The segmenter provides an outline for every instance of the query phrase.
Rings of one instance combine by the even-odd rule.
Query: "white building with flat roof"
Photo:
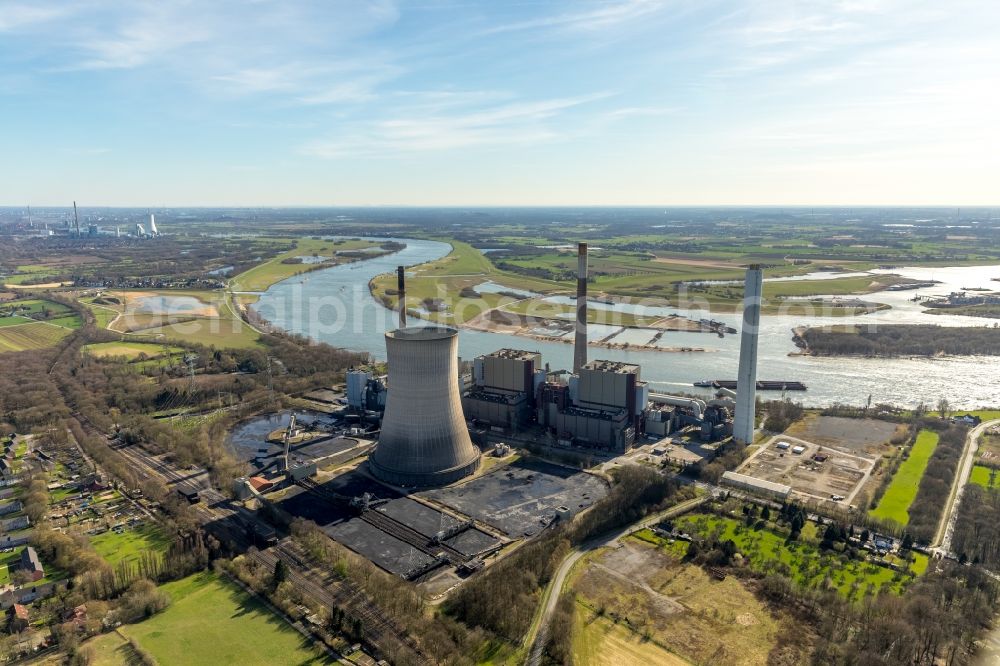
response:
[[[792,490],[791,486],[786,485],[730,471],[723,473],[722,483],[754,493],[785,499],[789,496]]]

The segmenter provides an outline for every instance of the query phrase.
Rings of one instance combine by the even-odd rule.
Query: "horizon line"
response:
[[[744,203],[709,204],[705,203],[665,204],[448,204],[258,204],[161,204],[156,205],[142,204],[82,204],[77,203],[77,208],[128,209],[140,208],[151,209],[210,209],[225,208],[246,210],[261,209],[417,209],[437,208],[460,209],[605,209],[626,208],[643,209],[730,208],[735,209],[758,208],[835,209],[863,208],[876,209],[907,208],[942,209],[957,209],[966,208],[979,209],[1000,208],[1000,202],[988,204],[978,203],[932,203],[828,204],[780,203],[760,204]],[[30,207],[41,208],[73,209],[73,203],[64,204],[33,203],[29,204],[0,204],[0,209],[26,209]]]

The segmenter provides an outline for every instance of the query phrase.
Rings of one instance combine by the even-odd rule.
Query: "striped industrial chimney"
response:
[[[587,244],[582,242],[578,244],[578,255],[576,316],[573,371],[577,375],[587,362],[587,279],[588,269]]]
[[[407,328],[406,302],[405,301],[406,294],[405,289],[405,267],[401,265],[397,267],[397,287],[399,302],[399,329]]]

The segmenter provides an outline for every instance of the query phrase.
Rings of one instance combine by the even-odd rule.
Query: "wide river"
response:
[[[933,406],[943,397],[960,409],[1000,405],[1000,357],[970,357],[877,359],[788,356],[796,350],[790,330],[796,326],[835,323],[930,323],[951,326],[993,325],[993,320],[955,316],[922,314],[923,306],[910,301],[915,291],[881,292],[863,298],[891,305],[893,309],[856,317],[763,316],[761,328],[758,379],[804,381],[809,391],[789,394],[808,405],[820,406],[838,402],[861,405],[871,396],[873,401],[912,406],[922,402]],[[384,332],[395,327],[395,316],[370,297],[367,284],[371,277],[393,271],[397,265],[413,266],[440,258],[451,252],[449,244],[428,240],[394,239],[407,244],[401,252],[371,260],[319,270],[280,282],[261,295],[255,309],[274,325],[343,348],[369,352],[377,358],[385,359]],[[672,347],[702,347],[713,351],[684,353],[614,350],[590,347],[589,357],[641,363],[643,377],[657,390],[709,394],[707,389],[695,389],[691,383],[705,379],[736,379],[740,336],[728,335],[721,339],[712,334],[667,332],[659,344]],[[539,350],[552,369],[572,367],[572,345],[501,334],[462,330],[459,340],[461,356],[467,359],[505,347]],[[932,288],[919,289],[919,295],[939,295],[974,287],[999,289],[1000,266],[938,268],[903,268],[890,271],[914,279],[941,281]],[[696,318],[710,317],[739,328],[740,316],[672,308],[646,307],[643,314],[677,313]],[[607,327],[591,327],[591,339],[607,336]]]

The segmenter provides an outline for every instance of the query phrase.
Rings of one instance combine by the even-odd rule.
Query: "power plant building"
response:
[[[538,423],[552,432],[560,439],[576,441],[594,447],[623,453],[632,447],[649,397],[648,385],[640,380],[640,369],[639,365],[603,360],[596,360],[582,366],[578,374],[569,376],[568,383],[550,382],[540,388],[537,415]]]
[[[528,425],[532,421],[537,387],[544,381],[545,373],[541,366],[541,353],[510,349],[502,349],[495,352],[477,357],[473,363],[472,386],[462,399],[467,419],[480,422],[495,430],[516,431]]]
[[[402,328],[385,333],[388,365],[388,395],[378,444],[369,458],[370,469],[377,478],[395,485],[411,487],[442,485],[454,482],[474,472],[479,464],[480,452],[471,440],[463,412],[458,378],[457,329],[441,326]]]
[[[385,383],[382,378],[376,377],[369,371],[364,369],[351,369],[346,374],[346,398],[348,407],[355,412],[381,412],[385,409],[387,393]]]
[[[714,399],[706,400],[688,396],[676,396],[651,392],[648,384],[641,379],[641,367],[635,364],[597,359],[583,365],[576,374],[544,370],[539,352],[503,349],[474,359],[463,397],[464,415],[480,429],[513,433],[539,427],[563,444],[616,452],[628,452],[642,434],[665,437],[682,430],[695,428],[699,439],[706,442],[721,440],[733,434],[734,391],[723,391]]]

